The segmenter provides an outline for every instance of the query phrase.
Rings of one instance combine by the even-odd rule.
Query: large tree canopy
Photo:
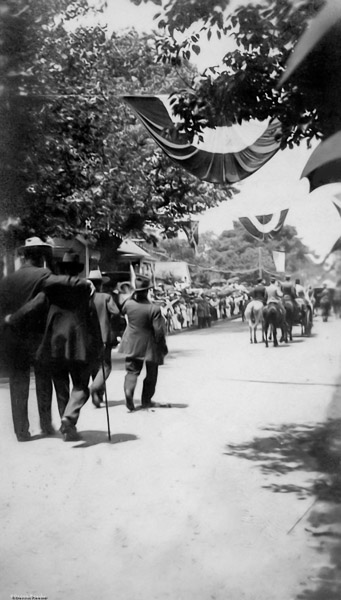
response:
[[[195,255],[185,240],[165,240],[159,243],[163,253],[158,254],[159,260],[177,260],[189,262],[192,276],[198,282],[207,283],[222,276],[228,278],[240,273],[241,279],[250,283],[254,281],[259,265],[259,247],[261,250],[261,267],[273,273],[275,268],[272,251],[280,250],[285,252],[286,262],[285,268],[291,273],[296,273],[306,281],[310,280],[320,271],[320,267],[315,267],[307,255],[310,250],[305,246],[297,235],[297,231],[294,227],[286,225],[281,230],[273,239],[267,238],[263,242],[258,242],[236,221],[233,229],[224,231],[218,236],[212,232],[207,232],[200,235],[198,249]]]
[[[227,0],[210,1],[206,0],[169,0],[162,13],[157,14],[158,24],[162,32],[159,41],[160,60],[175,65],[180,65],[189,61],[194,54],[200,53],[204,38],[212,40],[216,37],[228,36],[234,40],[234,49],[226,53],[221,66],[207,68],[202,76],[193,79],[191,91],[185,91],[174,108],[184,119],[183,128],[192,136],[206,124],[211,126],[255,118],[262,120],[268,117],[277,117],[282,123],[282,147],[300,142],[304,138],[309,140],[330,133],[331,122],[330,115],[326,113],[324,98],[317,86],[310,85],[309,80],[304,86],[304,68],[300,73],[300,83],[296,79],[290,80],[280,89],[277,85],[288,57],[308,22],[324,4],[323,0],[263,0],[258,3],[234,2]],[[143,0],[131,0],[137,5]],[[179,36],[179,32],[186,35]]]
[[[199,213],[230,196],[232,191],[219,189],[187,175],[162,155],[121,99],[121,95],[138,91],[142,93],[169,92],[181,83],[181,69],[175,74],[169,64],[157,64],[155,41],[152,35],[139,36],[136,32],[108,36],[105,28],[97,24],[85,28],[82,18],[89,9],[86,0],[78,0],[71,4],[65,0],[54,3],[44,0],[8,0],[1,22],[4,61],[2,67],[5,83],[1,96],[1,126],[6,135],[0,142],[1,164],[1,214],[3,238],[11,231],[21,238],[31,234],[69,236],[81,233],[98,239],[115,231],[121,234],[144,231],[145,226],[155,226],[172,236],[191,213]]]

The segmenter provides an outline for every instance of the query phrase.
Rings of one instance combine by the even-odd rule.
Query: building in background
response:
[[[156,284],[165,284],[174,286],[176,284],[181,289],[185,289],[191,286],[191,278],[188,264],[183,261],[155,261],[155,280]]]

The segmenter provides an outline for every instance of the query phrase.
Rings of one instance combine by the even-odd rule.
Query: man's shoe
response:
[[[100,408],[101,406],[101,401],[99,395],[98,396],[97,392],[92,392],[91,397],[92,395],[92,401],[93,405],[97,408]]]
[[[64,437],[64,441],[78,441],[82,439],[80,435],[77,431],[76,427],[70,420],[66,418],[62,418],[62,420],[60,430]]]
[[[67,442],[79,441],[83,439],[82,438],[81,436],[77,431],[75,427],[73,430],[69,430],[68,432],[64,434],[64,441]]]
[[[141,404],[142,408],[152,408],[157,406],[158,405],[154,402],[150,400],[146,401],[142,401]]]
[[[29,432],[25,432],[27,433],[24,433],[17,435],[17,441],[20,442],[26,442],[31,440],[31,434]]]
[[[127,409],[131,412],[135,411],[135,407],[133,402],[127,400],[126,403]]]

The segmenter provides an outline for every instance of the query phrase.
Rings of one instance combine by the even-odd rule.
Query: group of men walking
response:
[[[60,267],[60,274],[56,275],[44,266],[47,257],[52,255],[52,247],[38,238],[29,238],[19,250],[23,266],[0,281],[0,324],[2,332],[2,353],[5,357],[9,380],[12,414],[15,433],[19,442],[30,440],[28,405],[31,366],[34,370],[37,399],[41,430],[44,435],[51,435],[55,433],[52,423],[51,410],[54,385],[61,422],[60,430],[66,442],[80,439],[77,427],[80,411],[91,395],[94,406],[100,407],[105,387],[105,381],[111,372],[111,353],[115,331],[120,314],[124,314],[127,321],[119,351],[126,355],[126,375],[124,385],[126,404],[129,411],[134,411],[134,393],[138,377],[145,362],[147,374],[143,383],[142,408],[151,407],[158,375],[158,368],[167,352],[164,320],[159,306],[150,303],[148,296],[150,285],[148,278],[137,275],[135,288],[129,288],[128,293],[119,295],[117,304],[111,294],[102,292],[103,278],[99,270],[90,272],[86,279],[78,276],[83,269],[77,254],[66,252]]]

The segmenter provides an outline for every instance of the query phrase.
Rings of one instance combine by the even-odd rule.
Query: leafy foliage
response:
[[[156,50],[153,35],[140,36],[134,31],[121,35],[108,36],[105,28],[95,23],[90,27],[84,27],[82,19],[90,11],[86,0],[78,0],[70,4],[65,0],[52,4],[43,0],[9,0],[2,24],[3,47],[7,62],[4,69],[5,87],[1,97],[1,120],[6,136],[0,147],[2,162],[3,199],[1,209],[3,224],[10,217],[21,217],[11,229],[11,235],[20,238],[30,235],[70,237],[78,233],[97,239],[114,232],[123,234],[145,231],[146,225],[159,227],[166,235],[173,235],[190,214],[204,211],[232,194],[232,189],[225,192],[211,184],[203,183],[183,172],[158,151],[136,118],[123,102],[121,96],[130,93],[168,93],[181,83],[182,71],[174,74],[170,65],[156,64]],[[10,235],[3,229],[6,245]]]
[[[297,236],[296,228],[287,225],[277,234],[275,239],[266,239],[261,242],[254,239],[241,224],[235,221],[233,229],[224,231],[218,236],[211,232],[207,232],[200,235],[199,240],[198,252],[196,255],[189,247],[185,240],[164,240],[160,245],[165,254],[164,260],[185,260],[190,264],[191,274],[197,279],[202,280],[202,276],[205,272],[207,281],[215,278],[215,274],[220,274],[228,278],[237,273],[241,273],[241,278],[252,281],[254,271],[258,270],[259,262],[259,248],[261,248],[261,258],[262,268],[274,273],[275,268],[272,256],[272,250],[284,250],[286,257],[286,269],[291,273],[298,273],[304,280],[310,273],[310,262],[306,256],[308,249]]]
[[[305,28],[308,21],[322,6],[323,0],[310,0],[294,2],[290,0],[265,0],[258,4],[240,3],[234,11],[229,10],[229,1],[222,0],[212,3],[205,0],[170,0],[165,8],[165,14],[158,24],[165,31],[159,40],[159,60],[178,65],[185,63],[199,52],[204,38],[227,36],[234,41],[234,49],[226,54],[220,67],[213,66],[205,70],[203,76],[193,78],[191,92],[185,90],[175,106],[177,112],[184,120],[183,130],[192,136],[201,131],[203,126],[208,124],[212,126],[254,118],[262,120],[268,118],[278,118],[282,124],[282,148],[300,143],[304,139],[308,140],[330,133],[330,121],[327,117],[324,100],[317,86],[312,86],[302,72],[300,81],[293,79],[279,89],[278,82],[290,53]],[[179,38],[178,33],[190,28],[187,35]],[[198,28],[193,33],[193,24]]]

